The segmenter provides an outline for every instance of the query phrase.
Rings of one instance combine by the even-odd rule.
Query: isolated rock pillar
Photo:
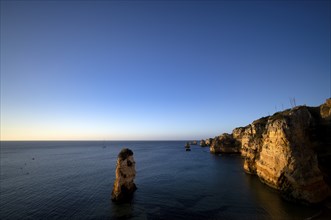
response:
[[[116,177],[113,188],[112,193],[112,200],[116,202],[126,201],[131,199],[133,195],[134,192],[137,188],[134,182],[134,180],[136,173],[135,167],[135,163],[132,150],[128,149],[129,148],[126,148],[122,149],[118,156],[116,167]]]

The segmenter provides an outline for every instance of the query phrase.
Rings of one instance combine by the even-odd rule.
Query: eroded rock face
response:
[[[212,138],[207,138],[205,141],[206,146],[210,146],[213,140]]]
[[[236,143],[233,139],[240,143],[239,151],[244,159],[244,169],[247,173],[256,174],[263,182],[272,187],[281,191],[282,195],[287,199],[300,201],[306,203],[316,203],[321,202],[331,195],[330,185],[331,181],[331,145],[331,99],[328,99],[325,103],[318,107],[311,107],[301,106],[276,113],[271,116],[259,119],[247,126],[234,129],[232,135],[224,134],[215,138],[209,150],[214,153],[222,153],[222,149],[235,149]]]
[[[205,147],[206,145],[205,140],[201,140],[200,143],[201,148],[202,147]]]
[[[126,148],[125,148],[123,149],[122,149],[118,156],[116,167],[116,177],[113,188],[112,193],[112,200],[118,202],[126,201],[131,199],[133,194],[133,193],[137,188],[134,182],[134,180],[136,173],[135,166],[135,162],[133,157],[133,153],[130,149]]]
[[[264,131],[268,119],[269,118],[265,117],[255,121],[251,124],[243,128],[242,129],[238,141],[241,142],[241,154],[245,159],[244,165],[244,169],[249,173],[254,174],[256,174],[256,159],[259,157],[262,145],[263,136],[262,135]]]
[[[303,106],[277,113],[272,116],[261,119],[244,128],[235,130],[235,135],[242,144],[241,153],[245,159],[244,168],[248,173],[256,174],[263,182],[276,189],[280,190],[285,197],[289,199],[310,203],[318,203],[330,196],[330,189],[326,181],[330,171],[321,171],[322,164],[318,161],[319,155],[317,151],[318,147],[331,149],[330,141],[325,141],[327,136],[321,137],[315,137],[321,135],[321,131],[330,130],[331,124],[327,119],[331,115],[327,103],[320,106],[320,111],[325,113],[316,114],[316,108]]]
[[[320,107],[320,114],[322,118],[327,120],[331,120],[331,98],[329,99],[328,100],[327,98],[326,103],[322,104]]]
[[[222,153],[240,153],[240,144],[237,140],[233,138],[232,134],[229,134],[225,133],[215,138],[214,138],[210,146],[210,152],[213,153],[217,154]]]
[[[292,111],[287,115],[282,115],[269,118],[263,138],[259,158],[256,159],[256,173],[261,179],[269,185],[283,191],[285,196],[313,203],[319,202],[326,198],[329,194],[329,190],[327,184],[323,181],[323,176],[318,166],[317,156],[314,152],[309,136],[309,126],[313,123],[313,119],[310,113],[306,107],[302,107]]]

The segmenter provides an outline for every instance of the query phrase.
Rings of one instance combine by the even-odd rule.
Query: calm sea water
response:
[[[278,193],[264,185],[255,177],[243,173],[241,156],[218,156],[209,153],[209,149],[198,146],[192,146],[192,151],[186,152],[184,148],[185,141],[149,142],[141,142],[1,142],[1,170],[0,219],[305,219],[315,214],[320,209],[293,204],[282,200]],[[135,182],[138,188],[131,203],[118,205],[111,202],[110,197],[115,176],[115,166],[118,153],[124,146],[132,149],[135,157],[137,174]]]

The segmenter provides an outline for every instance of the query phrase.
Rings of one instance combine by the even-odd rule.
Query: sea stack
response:
[[[132,197],[134,192],[137,188],[134,182],[134,180],[136,173],[135,167],[135,163],[132,150],[128,149],[129,148],[126,148],[122,149],[118,156],[116,167],[116,177],[113,188],[112,193],[112,199],[114,202],[118,202],[129,201]]]

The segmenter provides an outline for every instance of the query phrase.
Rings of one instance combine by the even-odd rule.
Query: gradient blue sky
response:
[[[291,107],[289,98],[295,97],[297,105],[304,104],[314,106],[321,104],[330,96],[330,1],[26,1],[1,1],[1,140],[85,140],[198,139],[212,137],[224,132],[231,132],[234,127],[247,125],[256,119],[282,109]]]

